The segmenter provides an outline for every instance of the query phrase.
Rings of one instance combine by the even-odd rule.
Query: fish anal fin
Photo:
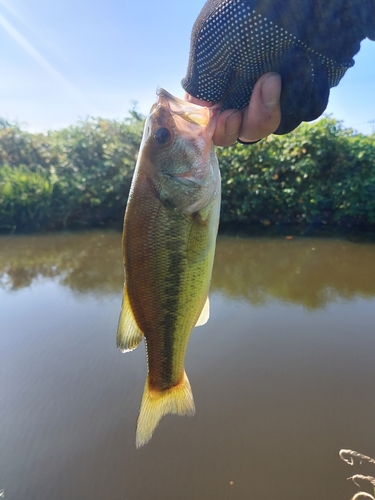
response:
[[[134,350],[139,344],[143,338],[143,334],[137,325],[130,304],[126,289],[124,286],[124,292],[121,311],[119,321],[117,333],[117,348],[123,352],[128,352]]]
[[[195,326],[201,326],[208,322],[210,311],[210,307],[209,298],[207,295],[207,298],[203,308]]]
[[[167,414],[174,414],[192,416],[195,412],[195,407],[190,384],[185,372],[180,383],[164,391],[157,391],[149,387],[149,379],[147,378],[143,395],[137,424],[136,439],[136,447],[139,448],[148,442],[151,438],[154,431],[162,417]]]

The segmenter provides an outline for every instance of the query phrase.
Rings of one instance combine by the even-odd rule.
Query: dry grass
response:
[[[357,463],[361,464],[362,462],[366,462],[370,463],[375,464],[375,459],[352,450],[342,449],[339,453],[340,458],[348,464],[352,466]],[[352,480],[360,489],[361,487],[360,482],[364,481],[366,484],[369,483],[373,486],[374,492],[375,494],[375,478],[372,476],[367,476],[360,474],[355,474],[347,479]],[[375,496],[363,491],[361,491],[353,496],[351,500],[375,500]]]

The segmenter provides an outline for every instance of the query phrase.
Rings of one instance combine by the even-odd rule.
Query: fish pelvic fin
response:
[[[162,417],[167,414],[174,414],[191,416],[195,414],[195,407],[190,384],[185,371],[183,377],[180,383],[164,391],[156,391],[149,388],[149,378],[147,378],[143,395],[137,424],[136,437],[136,447],[139,448],[148,442],[151,438],[154,431]]]
[[[210,308],[209,297],[207,297],[205,304],[203,308],[195,326],[195,327],[204,325],[205,324],[206,324],[209,318],[210,312]]]
[[[119,321],[117,333],[117,348],[123,352],[128,352],[134,350],[139,344],[143,338],[143,333],[139,328],[135,320],[130,304],[127,292],[124,286],[124,292],[121,311]]]

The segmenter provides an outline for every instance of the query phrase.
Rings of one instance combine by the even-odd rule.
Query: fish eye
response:
[[[154,138],[161,144],[164,145],[168,143],[170,141],[171,137],[171,133],[168,129],[164,127],[161,127],[157,129],[154,134]]]

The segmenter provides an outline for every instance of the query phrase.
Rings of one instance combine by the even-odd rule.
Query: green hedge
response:
[[[252,146],[235,145],[228,148],[217,148],[222,175],[222,221],[223,228],[254,225],[343,226],[375,226],[375,134],[368,136],[354,133],[332,118],[325,118],[313,124],[304,124],[287,136],[272,136]],[[23,230],[48,229],[121,223],[142,133],[144,118],[132,110],[130,117],[122,122],[100,119],[89,119],[62,130],[41,134],[31,134],[21,130],[19,126],[0,120],[0,229]]]
[[[272,136],[252,146],[244,146],[237,144],[219,151],[219,162],[221,167],[223,200],[222,207],[222,224],[229,225],[236,223],[269,225],[273,224],[304,225],[371,226],[375,224],[375,135],[365,136],[342,128],[341,124],[332,118],[325,118],[314,124],[303,124],[290,134],[283,136]]]
[[[21,130],[17,125],[5,124],[0,130],[0,228],[9,229],[51,229],[81,226],[98,226],[122,219],[141,137],[143,125],[143,118],[133,111],[131,117],[123,122],[119,122],[101,119],[88,119],[74,126],[58,131],[34,135]]]

